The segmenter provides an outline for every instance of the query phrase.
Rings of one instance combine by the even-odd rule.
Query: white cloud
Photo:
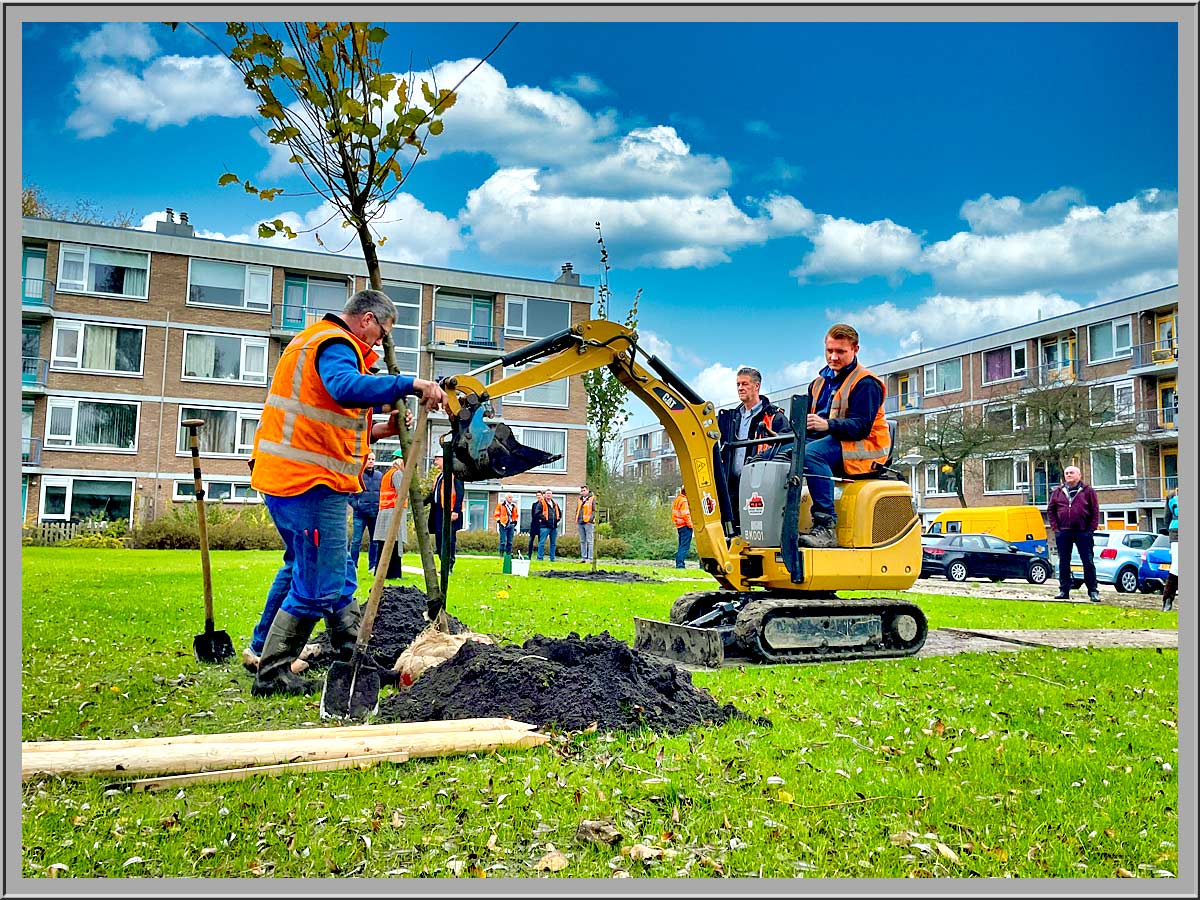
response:
[[[720,363],[713,363],[701,370],[691,381],[691,385],[702,398],[711,402],[718,407],[737,401],[736,382],[736,369]]]
[[[556,89],[566,93],[584,96],[599,96],[611,93],[608,87],[603,84],[599,79],[585,73],[578,73],[568,79],[559,79],[554,81],[553,85]]]
[[[703,366],[703,360],[696,354],[684,348],[678,347],[660,336],[655,332],[638,328],[638,347],[645,353],[657,357],[674,371],[678,372],[683,364],[694,367]]]
[[[996,198],[987,192],[976,200],[967,200],[960,209],[960,214],[969,224],[972,231],[978,234],[1002,234],[1059,224],[1071,209],[1084,203],[1083,193],[1073,188],[1062,187],[1052,191],[1044,193],[1031,203],[1026,204],[1017,197],[1011,196]]]
[[[881,275],[896,283],[901,270],[911,270],[920,257],[921,239],[909,229],[886,219],[864,224],[850,219],[822,215],[817,217],[815,229],[810,236],[815,247],[791,273],[802,283],[810,281],[833,281],[855,283],[874,275]]]
[[[1099,302],[1125,298],[1179,283],[1179,275],[1177,267],[1168,269],[1150,270],[1119,279],[1097,291],[1095,299]]]
[[[764,389],[774,403],[788,409],[787,405],[793,392],[803,394],[811,382],[826,364],[823,353],[818,354],[806,360],[788,363],[779,369],[764,374]],[[819,341],[824,339],[816,337],[818,331],[812,331],[814,339]]]
[[[255,111],[252,99],[232,65],[221,56],[194,57],[164,56],[158,58],[139,75],[117,66],[97,64],[87,66],[76,78],[74,84],[78,106],[67,119],[67,125],[82,138],[99,137],[110,133],[118,119],[141,124],[152,130],[167,125],[183,125],[195,118],[211,115],[230,116],[250,115]]]
[[[84,60],[96,60],[104,58],[117,59],[128,58],[145,61],[158,52],[158,45],[147,23],[106,23],[70,48]]]

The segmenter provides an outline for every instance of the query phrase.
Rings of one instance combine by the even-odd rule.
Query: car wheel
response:
[[[1133,593],[1137,588],[1138,578],[1137,571],[1130,567],[1126,567],[1119,572],[1115,580],[1115,586],[1118,592],[1125,593]]]
[[[967,568],[964,562],[960,561],[955,561],[948,566],[946,572],[946,576],[950,581],[959,582],[964,582],[967,577]]]
[[[1030,583],[1039,585],[1045,583],[1049,578],[1051,573],[1048,565],[1042,562],[1033,562],[1030,567],[1028,577]]]

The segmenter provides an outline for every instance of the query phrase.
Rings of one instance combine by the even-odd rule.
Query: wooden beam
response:
[[[366,769],[380,762],[402,763],[410,759],[406,752],[395,752],[352,756],[342,758],[246,767],[132,780],[109,785],[108,789],[122,789],[134,792],[149,792],[183,787],[197,784],[241,780],[258,776],[269,777],[290,774],[338,770],[351,768]]]

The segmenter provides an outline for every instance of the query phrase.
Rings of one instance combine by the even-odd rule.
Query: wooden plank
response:
[[[489,717],[438,721],[321,727],[245,732],[198,734],[135,739],[22,742],[22,753],[103,750],[110,751],[131,749],[245,741],[280,741],[301,739],[322,740],[383,735],[511,730],[526,732],[535,730],[537,726],[515,720]]]
[[[133,792],[149,792],[183,787],[196,784],[242,780],[257,776],[272,777],[281,775],[340,770],[351,768],[365,769],[384,761],[398,763],[406,762],[410,756],[404,752],[392,752],[346,757],[342,758],[246,767],[141,779],[109,785],[109,789],[124,789]]]
[[[354,756],[390,752],[406,752],[412,757],[418,757],[489,751],[502,747],[522,748],[538,746],[550,739],[545,735],[511,729],[487,731],[384,735],[316,741],[309,736],[295,740],[267,741],[248,740],[178,746],[142,747],[120,750],[98,749],[82,751],[22,752],[22,779],[26,780],[39,773],[62,775],[159,775],[192,773],[200,771]]]

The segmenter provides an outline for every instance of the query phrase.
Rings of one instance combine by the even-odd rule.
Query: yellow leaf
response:
[[[994,848],[991,848],[989,852],[1001,862],[1007,862],[1008,856],[1007,850],[999,846]]]
[[[932,727],[933,732],[940,737],[945,731],[945,727],[941,720],[937,719],[934,723]]]
[[[787,804],[791,804],[794,802],[793,797],[789,792],[782,790],[778,791],[778,798],[780,802]]]
[[[535,868],[539,871],[560,871],[569,865],[569,861],[565,855],[556,850],[552,850],[544,855],[539,861]]]
[[[936,848],[941,855],[952,862],[957,863],[959,862],[959,857],[951,848],[942,842],[938,841],[936,844]]]
[[[1123,878],[1134,878],[1137,876],[1128,870],[1122,867],[1118,867],[1116,871],[1116,877]]]

